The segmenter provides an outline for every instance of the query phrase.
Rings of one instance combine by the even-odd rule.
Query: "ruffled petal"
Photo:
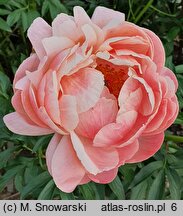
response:
[[[102,92],[104,85],[104,79],[102,74],[100,74],[97,70],[90,68],[85,68],[83,69],[82,69],[78,72],[72,75],[68,76],[64,76],[61,81],[61,85],[63,90],[63,94],[66,94],[75,96],[77,100],[78,112],[84,112],[86,111],[95,105],[99,98]]]
[[[82,136],[87,137],[93,139],[97,132],[104,126],[110,123],[115,122],[116,116],[118,111],[118,107],[116,99],[107,99],[103,97],[104,98],[100,98],[96,105],[86,112],[80,114],[79,117],[79,123],[76,129],[76,132]]]

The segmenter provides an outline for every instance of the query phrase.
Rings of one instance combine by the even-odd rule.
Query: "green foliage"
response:
[[[11,104],[12,90],[12,83],[15,72],[22,61],[31,53],[32,49],[27,37],[27,30],[35,18],[41,16],[49,23],[60,13],[67,13],[71,15],[73,7],[77,5],[82,6],[87,12],[91,16],[96,6],[100,5],[120,11],[126,14],[126,19],[143,27],[149,28],[159,35],[164,44],[166,55],[166,66],[173,70],[178,79],[179,85],[177,94],[180,106],[180,111],[174,127],[182,127],[183,123],[183,114],[181,111],[183,108],[183,62],[177,60],[180,56],[179,50],[183,32],[183,19],[181,15],[181,7],[179,1],[167,0],[158,1],[156,0],[95,0],[35,0],[0,0],[0,163],[1,174],[0,181],[0,192],[5,191],[7,184],[13,180],[16,191],[20,194],[20,198],[25,199],[61,199],[65,200],[74,199],[89,199],[93,200],[98,199],[183,199],[183,149],[181,145],[183,141],[182,137],[178,139],[171,135],[172,131],[168,131],[164,144],[157,154],[148,160],[138,164],[126,164],[119,168],[118,176],[109,185],[103,185],[91,182],[85,185],[78,186],[73,193],[64,193],[57,188],[52,178],[48,173],[45,160],[45,150],[52,136],[33,137],[21,136],[11,133],[5,126],[2,119],[5,114],[14,110]]]

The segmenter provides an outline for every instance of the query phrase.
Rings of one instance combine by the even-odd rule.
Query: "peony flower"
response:
[[[66,192],[72,192],[78,185],[93,181],[99,183],[109,183],[117,176],[118,167],[127,163],[136,163],[147,159],[156,153],[162,145],[164,137],[164,132],[174,121],[178,112],[178,103],[175,93],[177,89],[177,81],[172,71],[165,67],[165,53],[160,39],[151,31],[125,21],[124,14],[104,7],[97,7],[91,19],[81,7],[75,7],[73,17],[62,13],[55,18],[50,26],[41,18],[37,18],[30,27],[28,31],[28,36],[32,44],[34,51],[20,66],[16,72],[13,85],[14,91],[12,102],[15,112],[9,114],[4,117],[4,121],[7,127],[15,133],[25,135],[42,135],[54,133],[46,152],[46,158],[48,169],[58,188]]]

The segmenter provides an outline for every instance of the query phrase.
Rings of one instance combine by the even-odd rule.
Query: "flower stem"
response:
[[[169,14],[160,10],[155,7],[151,5],[150,8],[151,8],[161,14],[167,16],[172,17],[176,17],[178,15],[176,14]]]
[[[182,142],[183,142],[183,136],[178,136],[169,134],[165,134],[165,140],[170,141],[179,142],[177,143]]]
[[[134,23],[137,23],[141,18],[145,12],[149,9],[152,4],[154,0],[149,0],[147,4],[145,6],[141,11],[134,21]]]

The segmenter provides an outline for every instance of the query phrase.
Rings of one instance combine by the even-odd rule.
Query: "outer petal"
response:
[[[91,180],[87,175],[87,173],[83,178],[79,184],[81,184],[79,185],[85,184],[91,181]]]
[[[117,149],[119,156],[119,163],[118,167],[119,166],[123,165],[126,161],[133,157],[135,154],[139,149],[139,144],[138,140],[135,140],[134,142],[126,146],[119,148],[117,148]]]
[[[124,20],[125,22],[125,14],[121,13],[122,12],[115,11],[111,9],[106,8],[101,6],[97,6],[93,14],[91,19],[93,23],[94,22],[97,25],[102,28],[108,24],[111,20],[118,20],[121,24]]]
[[[115,169],[113,169],[109,171],[105,171],[96,175],[88,174],[88,177],[93,181],[97,183],[107,184],[108,183],[112,182],[115,178],[117,174],[118,170],[116,167]]]
[[[75,188],[81,181],[85,175],[85,171],[77,157],[75,152],[72,146],[72,144],[69,136],[63,136],[63,137],[57,147],[53,156],[52,161],[52,167],[51,165],[52,175],[54,180],[58,188],[67,193],[72,192]]]
[[[82,69],[78,72],[70,76],[64,76],[61,81],[62,89],[63,87],[63,93],[71,95],[76,96],[78,108],[78,112],[84,112],[86,111],[95,105],[99,98],[102,92],[104,85],[103,75],[98,72],[97,70],[90,68],[85,68],[83,69]]]
[[[92,146],[92,142],[90,140],[80,137],[78,137],[73,131],[71,134],[71,138],[73,145],[78,157],[85,168],[88,172],[93,174],[95,175],[103,171],[107,171],[117,166],[119,160],[118,159],[118,155],[116,150],[111,148],[110,149],[106,148],[97,148]]]
[[[56,149],[61,140],[62,136],[62,135],[55,133],[50,142],[46,150],[46,165],[47,163],[48,170],[50,173],[51,174],[52,174],[51,165],[53,156]]]
[[[37,70],[37,68],[39,64],[39,60],[36,54],[32,54],[32,55],[23,61],[16,72],[15,77],[13,83],[14,88],[15,88],[15,84],[26,75],[26,71],[30,71],[31,72]]]
[[[74,41],[78,41],[82,36],[81,28],[80,30],[74,21],[73,17],[69,16],[65,14],[61,13],[53,20],[52,27],[53,35],[56,36],[62,37],[66,37]]]
[[[74,19],[77,25],[81,27],[82,25],[86,24],[90,24],[92,23],[89,16],[87,14],[83,8],[79,6],[75,6],[73,10],[74,12]]]
[[[14,113],[7,114],[3,119],[5,123],[9,130],[10,130],[15,133],[22,135],[36,136],[41,135],[50,134],[54,132],[50,129],[41,127],[34,125],[32,125],[25,120],[21,115],[16,112],[12,112]]]
[[[155,62],[158,67],[158,71],[159,70],[163,67],[164,67],[165,63],[165,51],[161,41],[157,35],[151,31],[147,29],[143,28],[143,29],[147,34],[152,42],[154,49],[153,61]]]
[[[139,149],[135,155],[130,159],[125,162],[129,163],[133,163],[140,162],[149,158],[155,154],[160,148],[163,142],[164,138],[164,133],[159,133],[161,134],[158,134],[150,136],[142,136],[138,139],[139,145]]]
[[[115,122],[116,117],[118,109],[118,107],[117,103],[115,99],[112,99],[100,98],[98,102],[95,107],[93,107],[89,110],[86,112],[80,114],[79,117],[79,123],[77,129],[76,127],[76,132],[81,135],[89,138],[93,139],[97,132],[104,126],[110,123]]]
[[[46,55],[45,51],[42,44],[42,39],[44,38],[51,37],[52,35],[52,30],[50,26],[41,18],[36,18],[28,30],[28,37],[30,40],[33,46],[33,47],[37,54],[40,59]]]

